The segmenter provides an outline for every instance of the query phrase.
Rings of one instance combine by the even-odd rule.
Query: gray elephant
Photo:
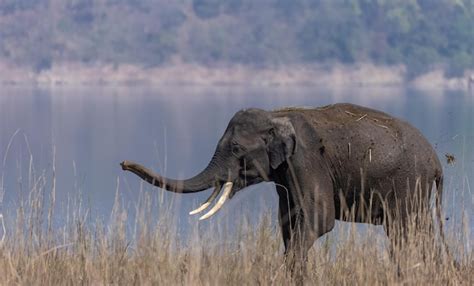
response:
[[[335,104],[317,108],[289,108],[273,111],[266,111],[258,109],[248,109],[237,112],[231,120],[209,164],[201,173],[187,180],[176,180],[165,178],[136,163],[125,161],[121,163],[123,170],[131,171],[153,185],[176,193],[190,193],[203,191],[209,188],[215,188],[209,199],[191,214],[199,213],[208,208],[218,195],[223,193],[212,208],[199,219],[205,219],[214,214],[230,198],[245,187],[265,181],[274,181],[279,198],[279,221],[286,253],[294,253],[304,257],[317,238],[332,230],[336,220],[351,221],[376,224],[383,224],[389,236],[390,222],[399,221],[402,230],[407,224],[407,218],[421,207],[428,209],[432,186],[436,184],[438,204],[441,200],[442,184],[442,167],[434,149],[418,130],[406,122],[379,111],[351,104]],[[416,194],[421,195],[417,204],[411,204]]]

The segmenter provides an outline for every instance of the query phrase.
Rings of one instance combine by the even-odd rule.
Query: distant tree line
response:
[[[257,0],[36,0],[1,0],[0,5],[0,58],[21,65],[30,66],[39,71],[51,68],[55,63],[77,61],[89,64],[130,64],[151,67],[173,63],[177,60],[208,65],[235,63],[260,67],[305,63],[318,63],[323,64],[369,62],[386,65],[405,64],[408,70],[407,76],[412,77],[435,68],[443,68],[447,77],[460,76],[467,69],[474,69],[474,0]]]

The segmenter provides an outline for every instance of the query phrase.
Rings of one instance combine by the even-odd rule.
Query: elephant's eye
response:
[[[266,146],[267,145],[268,145],[270,138],[273,138],[275,134],[275,132],[274,128],[270,128],[267,132],[268,135],[264,135],[263,138],[262,138]]]
[[[274,128],[270,128],[268,131],[268,134],[272,136],[276,135],[275,134],[275,129]]]
[[[239,157],[244,149],[243,146],[242,146],[236,142],[232,142],[231,145],[231,151],[235,157],[236,156]]]

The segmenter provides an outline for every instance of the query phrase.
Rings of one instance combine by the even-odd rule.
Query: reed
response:
[[[146,192],[137,189],[137,202],[131,209],[121,204],[120,185],[118,178],[114,207],[108,219],[92,217],[90,210],[79,195],[68,200],[64,210],[58,211],[56,199],[56,174],[54,166],[52,172],[31,172],[27,183],[29,195],[19,199],[16,211],[10,214],[4,213],[0,219],[0,276],[2,285],[72,285],[76,284],[97,285],[115,284],[122,285],[290,285],[296,284],[285,264],[280,234],[271,214],[264,214],[257,226],[249,226],[244,216],[233,235],[229,234],[230,225],[219,222],[207,228],[195,227],[187,237],[178,236],[177,226],[166,203],[159,199],[159,192]],[[407,235],[407,240],[390,252],[388,240],[380,227],[362,227],[349,223],[337,224],[336,230],[319,239],[310,251],[307,265],[302,274],[304,285],[375,285],[382,284],[425,285],[474,284],[474,258],[470,238],[469,216],[465,215],[462,221],[446,232],[446,239],[451,253],[458,263],[453,264],[450,256],[443,252],[439,253],[440,237],[432,234],[430,222],[432,214],[427,213],[417,218],[422,227],[412,227]]]

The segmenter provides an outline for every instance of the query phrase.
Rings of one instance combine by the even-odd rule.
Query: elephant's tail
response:
[[[436,219],[438,219],[440,236],[444,245],[444,246],[447,250],[447,245],[445,240],[444,229],[444,221],[442,218],[442,212],[443,190],[443,176],[441,175],[437,175],[435,181],[436,184],[435,199]]]
[[[436,188],[435,195],[435,199],[436,217],[438,221],[439,227],[439,232],[442,245],[441,247],[445,249],[444,250],[449,260],[451,260],[455,267],[457,264],[454,258],[451,254],[449,250],[448,244],[447,244],[444,232],[444,220],[442,217],[442,211],[443,189],[443,175],[441,174],[437,174],[435,180]]]

